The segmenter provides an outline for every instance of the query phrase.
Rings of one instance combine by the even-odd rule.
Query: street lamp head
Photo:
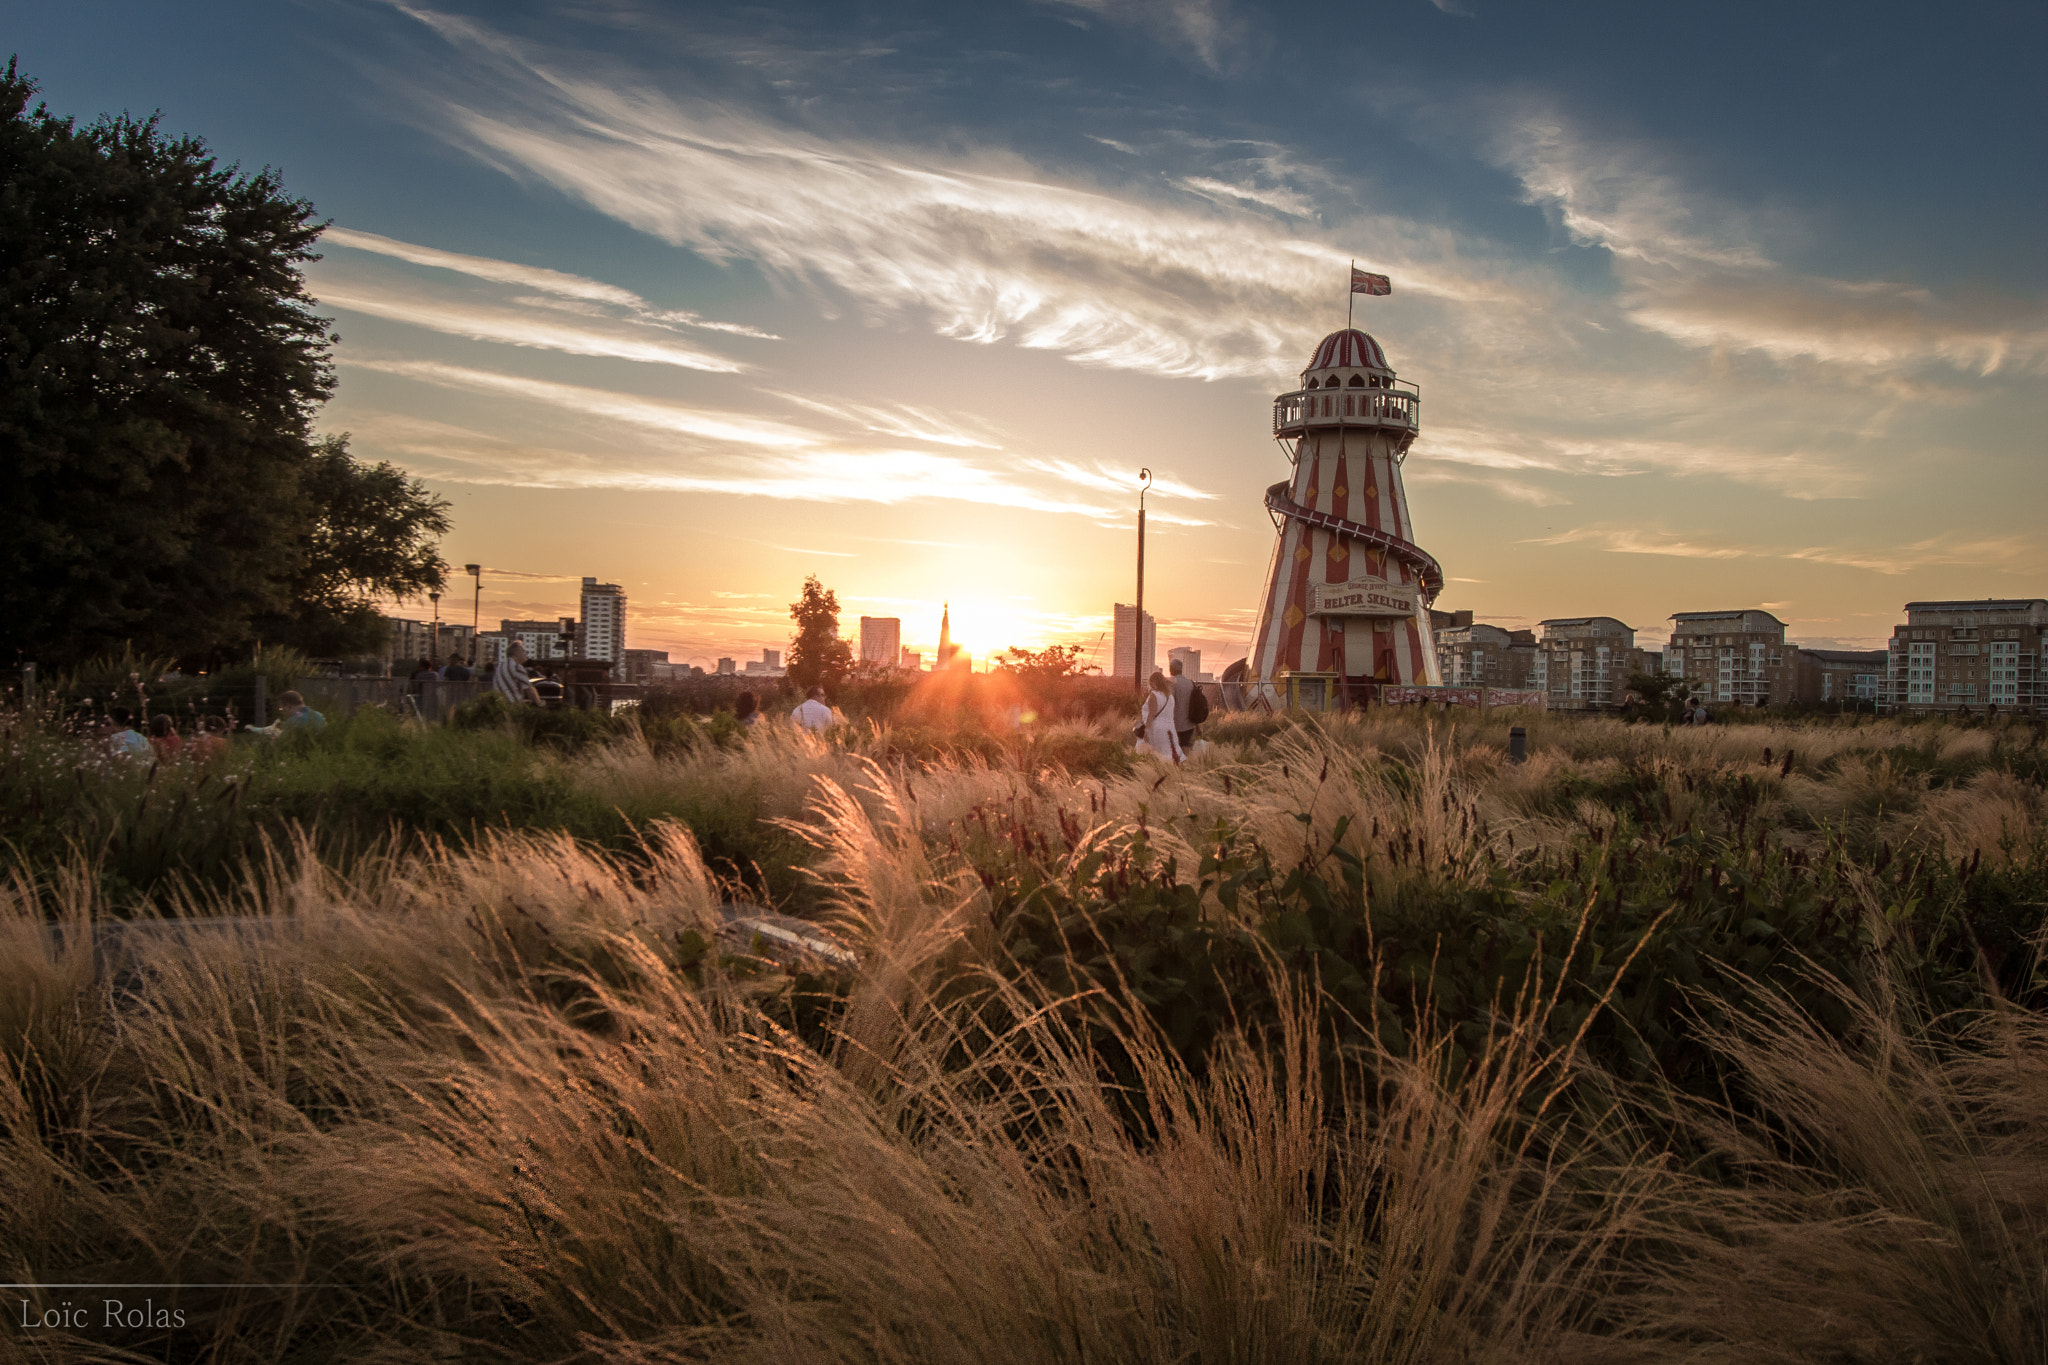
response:
[[[482,565],[473,563],[464,565],[464,570],[471,575],[480,579]]]

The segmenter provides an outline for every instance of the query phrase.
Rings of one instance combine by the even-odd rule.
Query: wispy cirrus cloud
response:
[[[1590,526],[1575,528],[1552,536],[1529,538],[1517,543],[1547,546],[1581,544],[1616,553],[1707,559],[1770,558],[1840,566],[1895,576],[1936,568],[1966,568],[2016,574],[2036,573],[2048,569],[2048,550],[2038,538],[2019,536],[1976,538],[1949,534],[1888,547],[1867,548],[1832,546],[1790,548],[1682,537],[1651,529]]]
[[[756,445],[772,449],[809,449],[827,445],[829,437],[805,428],[712,408],[501,373],[437,361],[370,358],[352,358],[352,366],[444,387],[515,398],[588,417],[605,419],[668,434],[701,438],[708,441]]]
[[[1441,470],[1444,463],[1507,473],[1524,472],[1612,478],[1660,474],[1691,478],[1715,478],[1768,487],[1799,500],[1856,497],[1869,481],[1869,471],[1831,455],[1799,450],[1788,451],[1731,444],[1721,431],[1692,440],[1546,435],[1531,431],[1454,427],[1428,428],[1415,447],[1436,470],[1435,477],[1454,481],[1458,476]]]
[[[1595,134],[1552,106],[1496,105],[1489,142],[1493,159],[1519,177],[1528,201],[1552,209],[1571,240],[1611,252],[1624,291],[1620,308],[1633,325],[1692,347],[1761,354],[1779,362],[1808,361],[1881,375],[1930,364],[1984,376],[2008,368],[2032,374],[2048,373],[2048,312],[2037,301],[2016,299],[1959,303],[1903,281],[1838,279],[1801,273],[1776,260],[1766,245],[1771,219],[1694,191],[1653,145]]]
[[[737,373],[750,367],[732,359],[679,343],[671,334],[625,323],[597,324],[531,308],[521,309],[437,296],[403,284],[339,280],[320,273],[311,283],[319,303],[457,336],[527,348],[672,366],[709,373]]]
[[[985,426],[926,408],[909,405],[880,406],[843,401],[826,401],[788,393],[775,395],[787,402],[852,423],[860,429],[875,434],[964,448],[1001,449],[1002,445]]]
[[[1056,351],[1084,364],[1201,378],[1285,376],[1322,334],[1312,303],[1336,293],[1349,255],[1251,208],[1138,197],[1080,185],[999,154],[974,158],[810,133],[730,105],[672,96],[558,68],[464,18],[422,13],[419,17],[469,59],[467,84],[414,94],[434,111],[428,126],[489,162],[538,179],[627,224],[717,261],[748,260],[780,281],[846,299],[871,313],[922,312],[943,336]],[[1402,278],[1412,291],[1498,296],[1503,286],[1445,261],[1418,261]],[[1408,223],[1375,220],[1369,230],[1398,265],[1422,234]],[[1303,207],[1299,193],[1271,186],[1229,186],[1235,197]]]
[[[1609,552],[1707,559],[1735,559],[1758,553],[1754,548],[1689,540],[1658,532],[1626,528],[1599,528],[1587,527],[1570,530],[1553,536],[1524,539],[1517,543],[1550,546],[1587,543]]]
[[[1139,484],[1128,471],[1112,470],[1102,465],[1082,466],[1071,461],[1058,459],[1025,458],[1025,465],[1075,484],[1134,499],[1139,491]],[[1170,478],[1155,477],[1148,487],[1152,495],[1199,500],[1215,500],[1219,495]]]
[[[1207,198],[1228,202],[1236,201],[1255,203],[1298,218],[1312,215],[1316,210],[1315,204],[1305,196],[1285,189],[1235,184],[1203,176],[1185,176],[1174,181],[1178,186]]]
[[[1253,34],[1248,20],[1227,0],[1042,0],[1055,7],[1078,10],[1123,27],[1133,28],[1197,60],[1203,67],[1220,72],[1231,68]]]
[[[1940,567],[1963,567],[2021,574],[2048,572],[2048,543],[2034,536],[1973,537],[1951,534],[1875,550],[1833,547],[1813,547],[1787,552],[1785,558],[1870,570],[1892,576]]]
[[[708,319],[687,310],[658,308],[639,294],[621,287],[558,270],[443,250],[364,231],[335,226],[323,232],[322,243],[473,277],[480,280],[535,290],[557,298],[624,309],[639,319],[763,340],[781,340],[777,335],[743,324]]]
[[[436,361],[364,358],[347,362],[355,367],[447,388],[517,400],[575,418],[593,418],[663,439],[656,447],[630,441],[599,452],[510,442],[440,423],[399,422],[379,434],[393,449],[437,462],[438,478],[543,488],[604,487],[703,492],[812,502],[896,505],[923,500],[954,501],[1087,518],[1105,524],[1120,525],[1131,516],[1126,509],[1028,485],[963,455],[855,446],[831,433],[690,404],[509,375]],[[1160,514],[1159,520],[1201,526],[1195,519]]]

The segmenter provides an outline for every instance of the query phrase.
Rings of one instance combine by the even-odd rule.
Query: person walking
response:
[[[1173,723],[1180,749],[1183,756],[1192,749],[1195,722],[1190,712],[1191,699],[1197,687],[1192,679],[1185,676],[1183,662],[1176,658],[1170,662],[1170,689],[1173,700]]]
[[[523,643],[515,640],[500,660],[495,670],[493,686],[497,693],[509,703],[516,704],[526,702],[539,705],[540,696],[525,665],[527,652]]]
[[[833,713],[825,698],[825,689],[821,686],[814,686],[809,691],[805,701],[799,704],[790,714],[800,727],[816,732],[821,732],[833,725]]]
[[[1151,752],[1176,764],[1182,762],[1183,752],[1174,722],[1174,697],[1167,677],[1156,670],[1151,676],[1141,712],[1141,722],[1144,738]]]

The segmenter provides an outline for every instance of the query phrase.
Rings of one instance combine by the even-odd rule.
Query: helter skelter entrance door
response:
[[[1347,328],[1324,339],[1301,378],[1301,387],[1274,401],[1274,433],[1294,464],[1292,476],[1266,490],[1265,505],[1276,521],[1278,538],[1248,663],[1250,701],[1272,707],[1284,705],[1282,680],[1288,673],[1333,675],[1352,685],[1440,683],[1427,610],[1444,583],[1435,559],[1413,543],[1401,464],[1419,429],[1419,396],[1414,386],[1397,380],[1379,344],[1365,332]]]

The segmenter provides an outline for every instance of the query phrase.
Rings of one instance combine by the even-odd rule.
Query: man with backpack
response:
[[[1171,675],[1170,684],[1174,707],[1174,724],[1182,752],[1189,752],[1194,741],[1196,727],[1206,720],[1209,708],[1206,695],[1192,679],[1185,676],[1182,660],[1174,659],[1169,666]]]

